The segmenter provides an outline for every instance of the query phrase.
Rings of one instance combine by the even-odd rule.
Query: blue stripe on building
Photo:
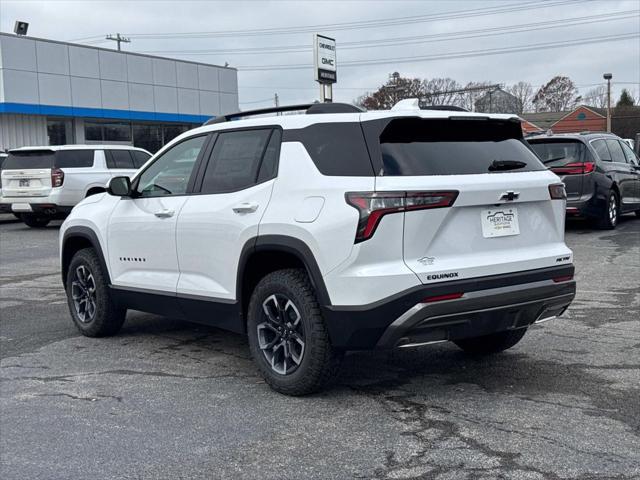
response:
[[[0,113],[40,115],[71,117],[98,118],[106,119],[131,120],[154,121],[184,123],[203,123],[214,116],[211,116],[173,113],[168,113],[122,110],[46,105],[15,103],[0,103]]]

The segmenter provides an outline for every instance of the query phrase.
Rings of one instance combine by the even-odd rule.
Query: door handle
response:
[[[233,211],[236,213],[251,213],[256,211],[259,205],[257,203],[251,202],[245,202],[233,207]]]
[[[154,213],[155,216],[159,218],[168,218],[173,216],[175,212],[176,211],[165,209]]]

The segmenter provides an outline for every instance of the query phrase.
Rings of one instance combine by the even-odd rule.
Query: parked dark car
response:
[[[592,218],[600,228],[611,229],[617,225],[619,216],[625,213],[634,212],[640,217],[640,161],[632,149],[621,139],[613,134],[601,133],[584,133],[576,134],[540,135],[526,138],[528,142],[544,164],[559,176],[565,184],[567,193],[567,215]]]

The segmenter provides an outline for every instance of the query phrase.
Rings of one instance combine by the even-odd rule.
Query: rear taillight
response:
[[[372,237],[382,217],[387,214],[418,210],[449,207],[453,204],[459,191],[443,191],[441,192],[349,192],[345,194],[346,202],[358,210],[360,217],[356,234],[355,243],[359,243]]]
[[[574,175],[592,173],[595,169],[595,162],[577,162],[575,163],[570,163],[566,165],[559,167],[552,167],[551,170],[555,173],[559,175]]]
[[[64,179],[64,172],[58,168],[54,168],[51,172],[51,181],[52,187],[59,187],[63,185]]]
[[[553,278],[553,280],[555,283],[559,283],[569,281],[573,279],[573,275],[564,275],[566,276],[561,276]]]
[[[564,184],[552,184],[548,187],[551,199],[558,199],[562,200],[567,198]]]

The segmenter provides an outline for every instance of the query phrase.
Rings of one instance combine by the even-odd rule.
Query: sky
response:
[[[29,36],[81,43],[115,49],[115,43],[104,39],[105,34],[120,33],[131,38],[131,42],[122,46],[126,50],[238,68],[240,108],[246,109],[272,106],[277,92],[281,104],[305,103],[319,98],[319,88],[313,77],[312,31],[335,38],[338,64],[338,82],[334,87],[334,101],[350,102],[364,93],[373,91],[386,82],[390,73],[396,71],[403,76],[423,78],[450,77],[461,83],[487,81],[506,85],[525,80],[537,88],[556,75],[568,75],[583,94],[603,82],[602,73],[612,72],[614,98],[624,87],[640,97],[640,0],[397,0],[340,1],[324,0],[273,1],[85,0],[69,1],[49,0],[0,0],[0,32],[12,32],[14,20],[30,22]]]

